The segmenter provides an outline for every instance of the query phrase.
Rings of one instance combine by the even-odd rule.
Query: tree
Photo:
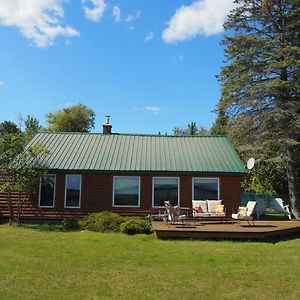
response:
[[[222,69],[219,77],[222,87],[222,95],[219,107],[219,112],[223,110],[228,118],[228,124],[229,132],[233,133],[234,141],[248,151],[254,152],[259,156],[281,162],[285,169],[292,212],[296,218],[300,219],[300,170],[299,166],[300,136],[300,6],[299,0],[236,0],[237,7],[231,12],[225,25],[226,35],[223,41],[225,46],[226,64]]]
[[[175,127],[173,130],[173,134],[176,135],[208,135],[209,133],[209,131],[205,128],[203,126],[199,127],[195,124],[197,123],[193,121],[192,122],[188,124],[187,128],[183,128]]]
[[[19,133],[21,132],[17,125],[14,122],[10,121],[2,121],[4,122],[0,123],[0,137],[2,137],[6,134],[12,134]]]
[[[16,221],[17,225],[19,225],[23,205],[35,191],[36,193],[39,183],[40,177],[46,173],[46,167],[42,162],[48,154],[48,151],[40,145],[34,145],[18,155],[14,152],[6,152],[7,157],[0,165],[1,174],[4,179],[0,184],[0,192],[5,194],[9,213],[9,225]],[[13,207],[12,198],[13,193],[18,193],[18,199],[16,207],[18,212],[15,216]],[[5,146],[8,148],[15,148],[13,147],[18,144],[23,140],[11,139],[11,144]]]
[[[24,120],[25,128],[24,133],[26,141],[29,142],[38,131],[42,129],[42,127],[39,123],[39,122],[35,117],[28,115],[26,119]]]
[[[55,112],[49,113],[46,115],[48,126],[48,130],[52,131],[65,132],[88,132],[94,128],[95,115],[94,111],[82,104],[78,104],[63,109]]]

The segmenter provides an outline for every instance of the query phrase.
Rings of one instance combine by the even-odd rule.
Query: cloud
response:
[[[154,33],[153,32],[149,32],[146,36],[145,38],[145,42],[147,43],[154,39]]]
[[[121,11],[119,7],[118,6],[114,6],[113,9],[113,11],[112,15],[114,18],[115,23],[119,23],[121,20]]]
[[[200,35],[208,36],[220,33],[223,31],[223,25],[226,18],[229,13],[236,5],[233,0],[197,0],[189,6],[182,5],[172,17],[168,23],[167,28],[163,31],[162,38],[166,43],[174,43],[180,41],[188,40]]]
[[[63,25],[64,11],[61,4],[64,0],[10,0],[8,1],[0,1],[0,24],[6,26],[13,26],[18,28],[22,35],[33,42],[37,47],[47,47],[53,44],[57,36],[72,37],[79,36],[79,32],[69,26]]]
[[[104,0],[81,0],[81,1],[84,5],[83,4],[83,8],[86,18],[90,20],[95,22],[99,22],[103,15],[106,8],[106,5]],[[92,8],[88,7],[88,6],[84,4],[89,3],[93,4],[92,5]]]
[[[4,86],[4,82],[0,80],[0,88]]]
[[[162,109],[162,107],[158,106],[145,106],[143,109],[143,110],[150,111],[150,112],[157,113],[161,111]]]
[[[135,15],[128,15],[126,19],[126,23],[127,21],[129,23],[134,21],[140,17],[140,11],[137,11]]]

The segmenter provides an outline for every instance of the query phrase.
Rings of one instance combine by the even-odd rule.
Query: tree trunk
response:
[[[12,224],[14,220],[13,206],[12,204],[11,193],[10,191],[6,193],[6,197],[7,203],[9,214],[9,225],[11,225]]]
[[[288,160],[286,165],[287,177],[289,194],[291,210],[296,219],[300,220],[300,195],[298,187],[299,184],[297,178],[296,167],[293,161],[293,159],[292,150],[289,149],[287,155],[288,153]]]

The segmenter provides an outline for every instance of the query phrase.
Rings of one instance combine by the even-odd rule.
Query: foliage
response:
[[[2,299],[170,299],[274,299],[274,295],[279,299],[299,299],[300,293],[299,281],[300,271],[300,238],[272,244],[268,243],[219,241],[200,241],[194,240],[184,241],[158,240],[152,235],[141,235],[129,236],[117,233],[98,234],[90,231],[74,232],[41,231],[17,227],[0,226],[0,256],[1,276],[0,287]],[[53,288],[49,289],[49,282]]]
[[[153,233],[153,231],[151,223],[149,220],[138,218],[131,218],[121,224],[121,232],[131,235],[138,234],[149,234]]]
[[[192,122],[188,124],[187,128],[183,128],[175,127],[173,130],[173,134],[177,136],[190,135],[208,135],[209,133],[209,131],[202,126],[198,127],[196,123],[197,122],[192,121]]]
[[[64,229],[69,230],[76,230],[80,228],[79,223],[79,219],[75,217],[67,217],[69,218],[64,218],[62,221],[62,225]]]
[[[219,77],[222,87],[222,96],[219,106],[219,119],[225,112],[228,133],[239,150],[243,154],[244,158],[250,154],[260,159],[266,158],[278,162],[285,169],[292,209],[295,216],[300,218],[300,175],[299,171],[300,131],[300,30],[299,22],[300,16],[299,0],[236,0],[237,6],[231,13],[225,25],[227,34],[223,42],[227,59]]]
[[[115,213],[105,211],[105,212],[96,213],[92,213],[88,215],[79,221],[80,227],[82,229],[86,229],[92,231],[103,232],[107,232],[111,231],[116,232],[120,231],[120,225],[124,222],[124,218],[119,215]]]
[[[88,132],[94,128],[95,117],[95,113],[89,108],[82,104],[77,104],[57,111],[55,112],[49,113],[46,115],[48,126],[48,130],[58,132]]]
[[[17,134],[21,133],[20,129],[18,127],[14,122],[10,121],[2,121],[4,122],[0,123],[0,138],[7,134]]]
[[[9,220],[10,224],[16,220],[18,224],[21,216],[23,202],[24,203],[28,199],[29,195],[33,194],[37,189],[40,177],[46,173],[46,167],[40,162],[48,155],[48,151],[40,145],[36,145],[27,149],[24,152],[20,153],[23,149],[23,137],[19,134],[6,134],[0,141],[0,168],[3,174],[4,178],[3,182],[0,185],[0,192],[5,193],[7,201],[9,213],[10,215]],[[18,193],[17,216],[14,216],[11,195],[14,192]]]
[[[256,194],[273,195],[286,195],[287,191],[286,177],[282,167],[279,163],[265,160],[261,162],[258,162],[252,170],[251,169],[250,175],[245,178],[242,183],[242,187],[244,191],[249,192],[255,192]]]
[[[39,122],[35,117],[28,115],[26,119],[24,120],[25,128],[24,134],[25,136],[26,142],[29,142],[33,137],[36,133],[42,129],[42,127],[39,123]]]

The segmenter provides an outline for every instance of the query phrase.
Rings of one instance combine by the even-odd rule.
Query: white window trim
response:
[[[152,180],[152,208],[158,208],[161,206],[154,206],[154,183],[155,179],[177,179],[178,185],[178,206],[180,206],[180,177],[153,177]]]
[[[64,208],[81,208],[81,201],[82,185],[82,175],[80,174],[66,174],[65,177],[65,183],[64,200]],[[77,206],[66,206],[67,190],[67,177],[69,176],[79,176],[80,178],[80,186],[79,201],[79,205]]]
[[[192,180],[192,199],[196,201],[194,198],[194,184],[195,180],[204,179],[204,180],[207,179],[212,179],[217,180],[218,188],[218,199],[202,199],[205,200],[220,200],[220,178],[218,177],[193,177]]]
[[[112,202],[112,207],[120,207],[129,208],[136,207],[136,208],[140,207],[140,203],[141,185],[141,180],[140,176],[114,176],[113,179],[113,185]],[[117,178],[133,178],[138,179],[139,188],[138,189],[138,205],[116,205],[114,204],[115,194],[115,179]]]
[[[39,205],[37,205],[41,208],[53,208],[55,207],[56,191],[56,174],[47,174],[45,175],[40,177],[39,194]],[[45,176],[54,176],[54,188],[53,201],[53,205],[51,206],[42,206],[41,203],[41,195],[42,181],[42,177],[44,177]]]

